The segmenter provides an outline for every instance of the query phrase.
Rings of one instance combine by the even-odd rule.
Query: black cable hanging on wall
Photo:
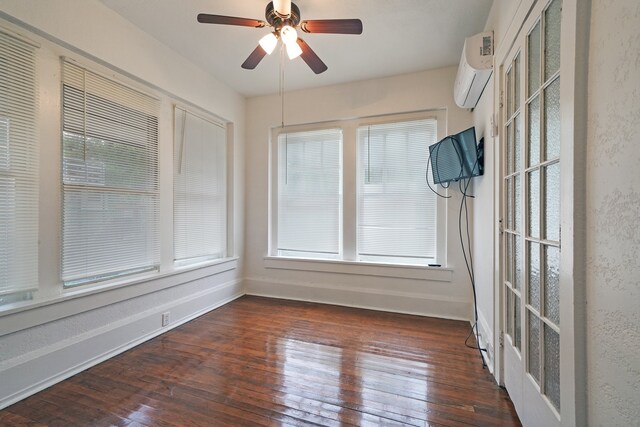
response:
[[[462,178],[462,168],[458,182],[458,186],[462,196],[459,210],[458,223],[459,238],[467,271],[471,285],[473,297],[474,321],[464,343],[466,347],[477,349],[483,368],[487,367],[484,359],[483,352],[487,352],[487,348],[481,348],[479,338],[478,321],[477,298],[473,260],[471,246],[471,238],[469,230],[469,220],[467,199],[476,197],[468,194],[468,189],[472,178]],[[428,175],[431,164],[431,152],[430,150],[427,165],[425,178],[430,190],[439,197],[447,199],[452,197],[449,195],[443,195],[439,193],[431,186]],[[465,214],[466,242],[467,247],[465,247],[465,240],[463,236],[463,225],[462,221],[463,215],[463,209]],[[468,340],[475,331],[475,337],[476,345],[472,346],[468,344]],[[473,171],[478,165],[479,160],[477,156],[475,162],[471,170]],[[457,152],[461,165],[462,163],[462,157],[461,153]],[[443,184],[443,188],[449,188],[449,185],[445,186]]]
[[[462,248],[464,258],[472,289],[474,314],[474,322],[468,335],[464,342],[467,347],[477,349],[482,362],[483,369],[486,365],[482,352],[487,352],[486,348],[481,348],[480,345],[478,323],[477,298],[473,261],[473,257],[471,247],[471,239],[469,229],[469,220],[467,198],[474,198],[476,197],[467,193],[471,178],[467,178],[463,189],[462,182],[464,180],[459,181],[459,186],[462,196],[460,205],[458,223],[460,243]],[[467,242],[467,248],[465,248],[465,244],[463,236],[462,223],[462,219],[463,207],[465,214],[465,223]],[[476,345],[472,346],[468,344],[468,339],[475,330],[475,337]]]

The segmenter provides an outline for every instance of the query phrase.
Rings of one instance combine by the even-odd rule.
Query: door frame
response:
[[[586,302],[585,293],[586,267],[586,172],[587,99],[590,2],[582,0],[563,0],[562,17],[560,81],[561,111],[561,172],[560,179],[562,207],[561,216],[560,322],[561,326],[560,352],[561,422],[562,426],[577,426],[586,425]],[[502,260],[503,236],[501,232],[503,193],[503,116],[500,110],[504,88],[501,65],[507,58],[517,40],[529,15],[536,5],[547,0],[521,0],[519,5],[502,39],[497,41],[497,48],[494,58],[494,95],[493,109],[494,125],[497,129],[493,162],[494,168],[495,219],[494,224],[494,317],[494,348],[499,349],[495,354],[495,376],[499,384],[504,385],[504,349],[502,344],[504,327]]]

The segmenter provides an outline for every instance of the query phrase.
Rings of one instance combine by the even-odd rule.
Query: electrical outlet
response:
[[[163,327],[168,325],[170,321],[170,313],[168,312],[166,312],[162,314],[162,325]]]

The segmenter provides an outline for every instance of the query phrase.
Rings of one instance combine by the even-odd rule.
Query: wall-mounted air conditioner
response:
[[[493,71],[493,32],[485,32],[466,38],[462,53],[462,57],[460,62],[454,88],[454,98],[457,105],[463,108],[474,108],[477,104],[482,93]]]

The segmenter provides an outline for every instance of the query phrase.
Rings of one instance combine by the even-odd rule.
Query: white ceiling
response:
[[[300,32],[301,36],[327,65],[329,70],[316,76],[300,58],[285,62],[285,90],[293,90],[401,74],[458,64],[465,37],[482,31],[493,0],[297,0],[302,19],[330,19],[359,18],[363,23],[363,35],[308,34]],[[275,93],[279,90],[279,56],[277,52],[264,58],[255,70],[244,70],[240,66],[256,46],[259,39],[269,32],[268,28],[257,29],[224,25],[201,24],[196,21],[197,13],[206,13],[264,20],[264,11],[268,0],[100,0],[106,5],[160,41],[209,72],[219,80],[247,97]]]

